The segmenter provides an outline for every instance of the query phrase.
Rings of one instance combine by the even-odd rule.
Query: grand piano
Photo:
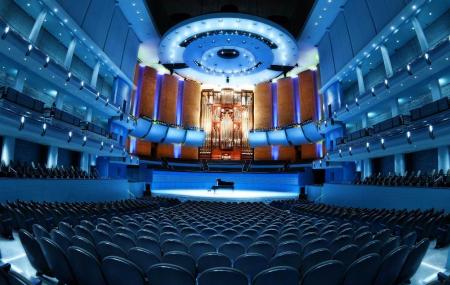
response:
[[[216,182],[216,184],[211,187],[211,190],[224,189],[230,189],[234,190],[234,182],[224,181],[220,179],[217,179]]]

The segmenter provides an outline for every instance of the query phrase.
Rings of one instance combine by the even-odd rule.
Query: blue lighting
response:
[[[159,113],[159,101],[161,89],[162,81],[164,75],[162,74],[157,74],[157,77],[155,89],[154,104],[154,108],[153,119],[156,120],[158,119]]]
[[[139,111],[140,101],[142,89],[144,74],[145,70],[145,66],[143,66],[139,65],[138,76],[137,88],[136,89],[133,111],[133,116],[137,117],[138,115],[139,117]]]
[[[273,82],[271,85],[272,101],[272,127],[274,127],[274,128],[278,127],[278,100],[277,87],[277,83]]]
[[[174,144],[173,148],[174,152],[174,158],[180,158],[181,156],[181,144]]]
[[[279,156],[279,146],[273,146],[271,147],[272,159],[274,160],[278,160]]]
[[[179,80],[178,83],[177,97],[176,116],[176,121],[177,125],[181,125],[182,117],[183,96],[184,92],[184,80]]]
[[[299,124],[301,121],[301,116],[300,99],[299,84],[299,80],[298,76],[295,76],[292,80],[293,88],[293,92],[295,108],[295,123]]]

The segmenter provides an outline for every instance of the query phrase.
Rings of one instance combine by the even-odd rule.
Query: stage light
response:
[[[430,64],[432,63],[430,57],[428,53],[426,53],[425,52],[424,57],[428,65],[432,65]]]
[[[327,151],[326,156],[327,160],[330,160],[330,155]]]
[[[373,86],[371,89],[371,94],[374,98],[376,96],[375,92],[375,88]]]
[[[80,88],[78,89],[83,90],[84,89],[84,85],[85,85],[84,81],[81,81],[80,86]]]
[[[69,131],[69,133],[67,139],[67,143],[70,143],[72,141],[72,137],[73,135],[72,131]]]
[[[69,72],[67,73],[66,82],[69,82],[71,80],[72,74],[73,73]]]
[[[44,67],[45,68],[47,68],[49,65],[50,61],[50,57],[48,55],[45,60]]]
[[[412,71],[410,64],[407,64],[406,68],[409,75],[412,75],[413,74]]]
[[[339,151],[339,156],[342,157],[342,150],[340,148],[339,150],[338,153]]]
[[[19,130],[22,130],[24,128],[25,120],[26,120],[25,116],[21,116],[20,121]]]
[[[348,113],[349,111],[349,109],[348,104],[345,104],[345,108]]]
[[[389,89],[390,88],[388,79],[384,79],[384,85],[386,89]]]
[[[95,101],[96,99],[96,101],[99,100],[100,96],[100,92],[97,92],[96,95]]]
[[[82,146],[84,147],[86,145],[87,141],[87,137],[86,134],[83,138],[83,141]]]
[[[45,136],[47,128],[47,124],[45,123],[43,123],[42,127],[41,136]]]
[[[102,151],[104,147],[104,143],[102,140],[100,146],[100,151]]]
[[[350,157],[352,154],[352,147],[350,146],[348,150]]]
[[[409,131],[407,131],[406,134],[407,141],[410,145],[412,143],[411,134],[411,132]]]
[[[432,125],[429,125],[429,129],[428,127],[429,131],[429,135],[431,139],[435,139],[434,130]]]
[[[33,48],[33,45],[31,44],[29,44],[27,48],[27,50],[25,56],[29,56]]]
[[[111,143],[110,149],[110,153],[112,153],[114,149],[114,145],[112,144]]]
[[[108,106],[109,104],[109,98],[107,98],[105,104],[105,106]]]
[[[8,26],[7,25],[4,29],[4,30],[1,37],[2,40],[6,39],[7,36],[10,30],[10,27]]]
[[[322,160],[319,160],[320,167],[322,167]]]
[[[385,144],[385,139],[383,138],[382,137],[380,141],[381,145],[381,147],[384,151],[385,147],[386,149]]]
[[[366,142],[366,148],[367,152],[370,152],[370,143],[368,142]]]

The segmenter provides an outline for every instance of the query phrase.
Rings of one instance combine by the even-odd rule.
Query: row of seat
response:
[[[162,210],[120,215],[109,218],[95,218],[83,221],[73,227],[63,221],[49,232],[43,227],[35,224],[32,228],[34,236],[24,230],[20,230],[20,237],[30,259],[36,261],[36,255],[47,262],[47,270],[44,265],[39,272],[52,275],[68,284],[128,284],[126,280],[141,280],[134,284],[194,284],[194,279],[199,284],[224,284],[230,282],[238,284],[299,284],[300,280],[304,284],[352,284],[362,278],[368,278],[366,284],[394,284],[401,279],[409,279],[418,267],[430,243],[426,239],[416,244],[416,233],[412,232],[402,238],[385,229],[373,234],[370,228],[336,220],[331,220],[281,211],[261,203],[231,203],[187,202]],[[106,283],[89,283],[76,273],[78,269],[71,267],[71,260],[76,260],[75,256],[67,257],[69,250],[72,254],[82,256],[74,267],[81,268],[82,276],[103,276]],[[68,273],[70,268],[75,272],[70,277]],[[67,260],[65,269],[59,268]],[[385,269],[395,267],[394,271]],[[324,271],[334,273],[326,275]],[[41,248],[42,254],[36,253]]]
[[[99,179],[99,175],[97,170],[95,167],[91,168],[90,174],[76,166],[71,166],[67,168],[63,166],[59,166],[50,168],[43,166],[39,163],[35,164],[34,162],[29,163],[27,162],[15,162],[11,161],[7,167],[3,162],[0,165],[0,177],[17,178],[23,178],[46,179],[52,178],[57,179]]]
[[[406,186],[429,187],[450,187],[450,169],[445,173],[443,169],[437,171],[434,169],[427,173],[420,170],[416,172],[415,171],[407,172],[403,175],[398,175],[394,173],[389,172],[387,175],[383,175],[381,172],[367,177],[362,180],[356,180],[354,184],[367,185],[372,185],[395,186]]]

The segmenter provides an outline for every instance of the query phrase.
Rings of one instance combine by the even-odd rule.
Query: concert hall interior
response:
[[[0,285],[397,285],[450,285],[450,0],[53,0],[0,0]]]

